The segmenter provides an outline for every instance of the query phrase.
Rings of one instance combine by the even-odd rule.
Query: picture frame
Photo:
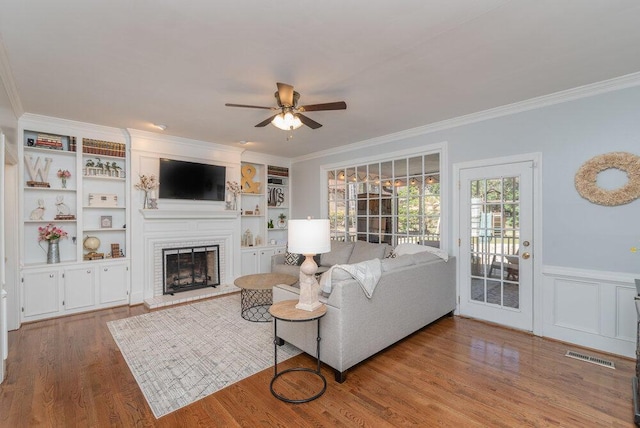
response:
[[[100,221],[100,227],[103,228],[112,228],[112,216],[101,216]]]

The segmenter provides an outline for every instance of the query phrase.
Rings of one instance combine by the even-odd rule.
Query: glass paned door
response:
[[[460,225],[461,235],[460,252],[461,274],[461,293],[460,310],[461,314],[528,330],[532,329],[532,238],[532,170],[530,161],[510,164],[461,170],[460,175]]]

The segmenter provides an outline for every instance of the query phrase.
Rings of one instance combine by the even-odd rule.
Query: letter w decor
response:
[[[33,159],[31,155],[26,155],[24,159],[25,164],[29,175],[32,181],[37,181],[38,174],[40,176],[42,181],[46,182],[48,178],[50,165],[53,159],[51,158],[45,158],[44,161],[45,164],[43,169],[40,157],[37,158],[35,164],[33,163]]]

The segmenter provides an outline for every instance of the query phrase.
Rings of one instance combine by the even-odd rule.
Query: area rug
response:
[[[108,327],[110,331],[156,418],[163,416],[269,367],[273,367],[273,322],[249,322],[240,317],[240,294],[236,294],[161,310],[133,317],[109,322]],[[278,349],[278,363],[301,353],[296,347],[286,344]]]

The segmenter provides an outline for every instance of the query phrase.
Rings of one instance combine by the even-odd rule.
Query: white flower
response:
[[[241,193],[241,188],[239,184],[237,182],[233,181],[227,181],[226,184],[226,189],[230,192],[235,196],[236,196]]]
[[[139,175],[140,180],[139,183],[135,184],[135,188],[139,190],[147,191],[156,189],[160,185],[155,175],[152,174],[148,176],[144,175]]]

